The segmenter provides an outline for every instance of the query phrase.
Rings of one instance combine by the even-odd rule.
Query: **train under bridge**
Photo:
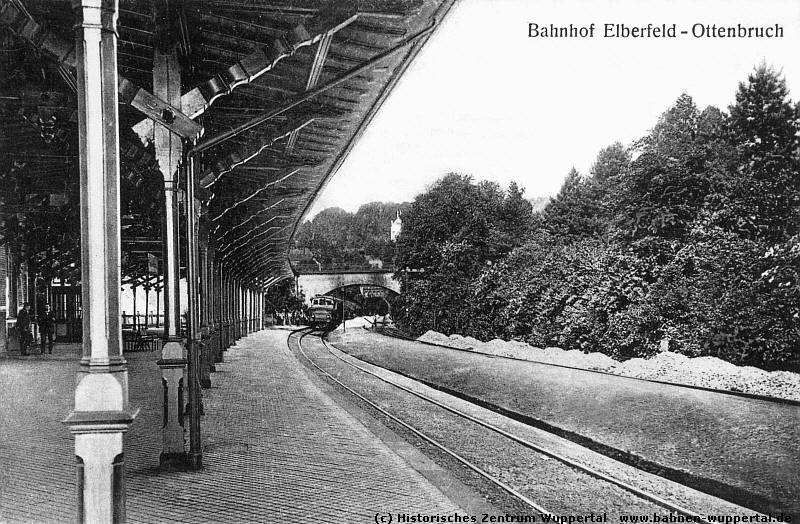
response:
[[[400,282],[394,278],[394,270],[388,269],[375,269],[373,270],[334,271],[325,271],[310,273],[300,273],[296,278],[297,288],[304,298],[306,304],[310,304],[310,300],[315,296],[329,294],[335,290],[350,287],[358,287],[361,294],[366,297],[375,296],[391,297],[400,293]]]

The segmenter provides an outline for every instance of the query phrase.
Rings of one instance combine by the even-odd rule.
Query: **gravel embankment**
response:
[[[434,331],[428,331],[417,340],[481,353],[611,373],[631,377],[754,394],[800,401],[800,374],[787,371],[768,372],[754,367],[733,365],[715,357],[704,357],[690,358],[677,353],[663,352],[650,359],[635,358],[621,363],[601,353],[586,353],[576,350],[567,351],[557,347],[538,348],[520,341],[507,341],[496,339],[485,343],[474,338],[457,335],[448,336]]]

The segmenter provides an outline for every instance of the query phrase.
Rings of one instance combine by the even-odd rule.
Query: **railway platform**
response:
[[[327,522],[375,522],[376,514],[396,513],[448,514],[484,512],[493,509],[405,444],[360,419],[356,409],[346,409],[329,397],[324,384],[309,376],[288,351],[286,330],[272,329],[249,335],[229,350],[213,377],[213,388],[204,390],[203,443],[203,470],[188,472],[163,472],[158,467],[161,438],[161,374],[156,363],[158,352],[134,353],[128,356],[131,405],[141,410],[126,438],[127,522]],[[55,356],[0,358],[0,523],[74,522],[76,513],[74,441],[62,422],[72,406],[77,363],[65,348]]]

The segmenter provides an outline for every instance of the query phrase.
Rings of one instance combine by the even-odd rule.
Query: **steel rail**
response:
[[[499,427],[456,409],[440,402],[435,399],[389,380],[363,367],[346,360],[332,351],[331,347],[339,350],[320,337],[322,342],[330,354],[342,362],[356,369],[373,376],[386,383],[435,405],[445,410],[478,424],[534,451],[552,458],[591,476],[614,485],[648,501],[652,502],[669,510],[687,517],[691,517],[695,521],[704,524],[710,524],[701,515],[670,501],[614,478],[590,467],[586,466],[563,455],[546,449],[523,438],[517,436]],[[356,360],[360,360],[355,357],[350,357]],[[380,366],[374,366],[384,369]]]
[[[299,350],[308,361],[312,365],[322,373],[345,389],[383,414],[421,438],[457,460],[478,474],[535,510],[541,514],[555,516],[510,486],[501,481],[449,448],[385,410],[349,387],[324,370],[309,357],[302,348],[302,339],[315,330],[306,328],[290,333],[290,338],[298,333],[305,331],[297,341]]]

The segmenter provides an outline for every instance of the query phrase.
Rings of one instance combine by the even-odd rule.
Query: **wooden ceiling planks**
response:
[[[199,119],[208,138],[225,131],[259,113],[279,106],[300,93],[326,83],[383,52],[445,15],[455,0],[367,0],[350,2],[306,0],[252,0],[240,1],[184,0],[176,30],[181,31],[180,46],[186,54],[180,112]],[[370,68],[299,105],[294,111],[197,156],[205,175],[213,174],[214,183],[202,195],[213,244],[220,248],[226,260],[242,265],[241,273],[262,283],[291,276],[286,254],[293,231],[338,167],[428,36]],[[124,222],[123,239],[134,237],[147,239],[126,244],[134,260],[159,237],[160,181],[152,145],[143,145],[131,130],[142,118],[137,108],[120,106],[123,194],[123,206],[129,219]],[[0,7],[7,13],[23,4],[36,24],[60,46],[45,46],[10,30],[21,23],[19,16],[0,18],[4,50],[27,45],[50,72],[44,82],[29,71],[35,88],[31,93],[58,92],[54,114],[72,114],[76,106],[69,86],[57,74],[48,50],[70,47],[72,39],[70,2],[47,0],[0,0]],[[121,0],[119,16],[119,70],[147,96],[152,88],[153,41],[156,28],[150,0]],[[15,113],[25,106],[46,107],[36,101],[4,100],[0,90],[0,105],[5,119],[15,121],[0,132],[0,143],[28,148],[30,154],[53,155],[52,147],[43,143],[41,127],[35,128]],[[30,165],[28,176],[40,176],[41,188],[65,187],[59,180],[73,175],[69,168],[42,161]],[[68,141],[74,141],[74,124],[62,115],[56,119]],[[0,181],[9,176],[12,157],[0,151]],[[145,225],[135,223],[149,213],[150,219]],[[290,172],[285,185],[280,175]],[[64,50],[62,64],[70,62]],[[10,135],[17,129],[19,138]]]

